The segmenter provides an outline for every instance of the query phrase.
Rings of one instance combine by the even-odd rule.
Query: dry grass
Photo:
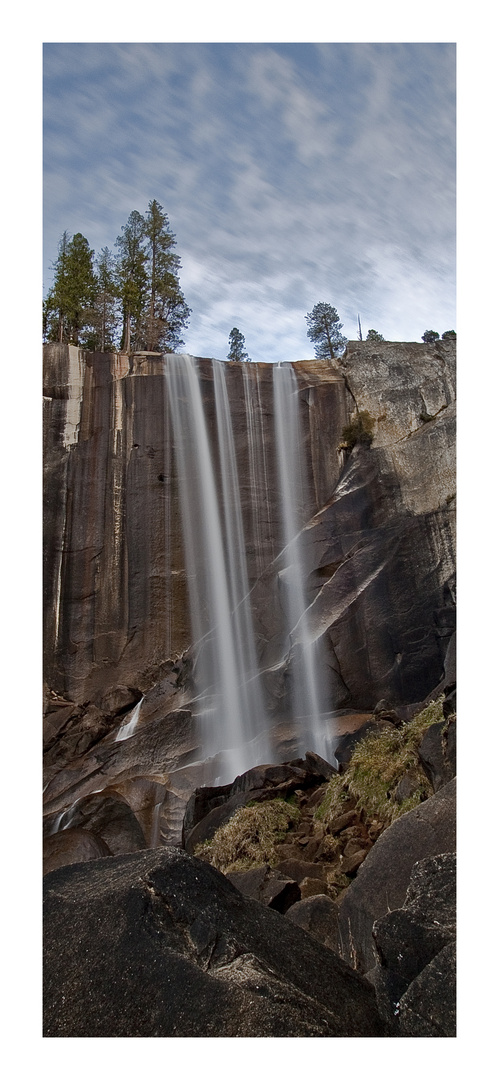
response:
[[[411,721],[401,728],[367,735],[354,749],[350,763],[344,773],[331,779],[324,799],[316,813],[316,817],[327,825],[344,812],[345,804],[353,798],[357,809],[367,822],[378,822],[384,827],[431,795],[432,789],[419,761],[417,749],[428,727],[444,719],[442,709],[443,696],[431,703]],[[409,771],[417,780],[415,791],[400,803],[394,797],[398,784]]]
[[[281,799],[276,799],[247,806],[237,810],[227,823],[219,828],[212,839],[197,847],[194,853],[224,873],[250,869],[274,861],[276,845],[284,841],[288,830],[299,818],[299,811],[297,807]]]

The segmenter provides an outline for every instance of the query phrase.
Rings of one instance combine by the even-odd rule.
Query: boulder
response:
[[[453,966],[456,929],[456,860],[454,854],[448,853],[420,860],[413,868],[405,902],[400,909],[389,912],[373,925],[373,937],[378,957],[378,964],[371,979],[376,987],[378,1006],[393,1034],[407,1033],[413,1035],[442,1035],[451,1036],[455,1034],[455,972]],[[403,1025],[408,1031],[400,1032],[401,1016],[404,1016]],[[434,1031],[426,1031],[428,1024],[434,1024]]]
[[[197,845],[212,838],[217,829],[227,822],[236,810],[250,802],[263,801],[279,797],[284,798],[295,791],[318,786],[335,773],[335,769],[317,754],[311,752],[306,754],[306,758],[277,765],[258,765],[235,778],[234,783],[215,787],[202,787],[195,790],[187,803],[182,830],[182,844],[189,853],[193,854]]]
[[[312,897],[319,894],[327,894],[327,885],[321,877],[313,875],[305,877],[300,884],[300,892],[303,899]]]
[[[43,871],[44,875],[63,866],[70,864],[81,863],[110,856],[111,852],[107,844],[97,835],[89,830],[78,828],[69,828],[44,838],[43,844]]]
[[[435,792],[456,776],[456,720],[445,720],[441,722],[433,724],[425,733],[418,749],[418,755],[422,766]]]
[[[341,771],[347,766],[350,761],[353,751],[358,743],[367,735],[379,729],[374,719],[366,722],[355,731],[347,733],[340,738],[335,749],[335,756]]]
[[[325,946],[334,950],[336,948],[338,911],[337,905],[328,895],[318,894],[301,899],[286,912],[286,918],[309,933],[320,941]]]
[[[315,752],[307,751],[305,757],[307,768],[307,772],[317,779],[319,782],[328,781],[339,771],[331,764]]]
[[[267,865],[253,869],[226,874],[229,881],[247,897],[257,900],[271,908],[284,914],[293,904],[301,899],[301,891],[296,881],[291,878],[287,878]]]
[[[237,809],[245,805],[252,798],[252,794],[247,792],[240,792],[215,806],[203,817],[197,823],[188,833],[183,826],[183,845],[188,854],[193,854],[198,845],[212,839],[216,831],[230,819]]]
[[[399,1002],[399,1032],[402,1037],[456,1037],[456,944],[453,942],[444,947],[413,981]]]
[[[376,953],[372,935],[373,924],[388,912],[403,906],[409,884],[412,869],[415,863],[428,856],[455,851],[456,784],[453,780],[425,802],[403,815],[384,831],[366,856],[353,881],[344,894],[339,905],[338,934],[337,948],[340,955],[356,969],[365,973],[375,966]]]
[[[323,878],[327,869],[324,864],[293,858],[280,860],[273,868],[282,875],[293,879],[299,884],[303,881],[305,877],[310,876]]]
[[[277,912],[243,896],[220,872],[176,848],[163,848],[57,870],[45,878],[44,925],[44,1036],[61,1038],[172,1037],[295,1037],[382,1037],[385,1031],[378,1015],[374,987],[311,936]]]

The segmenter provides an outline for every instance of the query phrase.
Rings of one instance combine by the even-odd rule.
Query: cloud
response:
[[[196,354],[226,355],[228,331],[236,324],[246,336],[248,352],[256,359],[298,359],[311,354],[304,316],[319,299],[336,305],[348,335],[356,336],[357,310],[387,337],[419,337],[430,322],[441,331],[454,323],[454,53],[450,45],[67,45],[46,46],[45,139],[45,213],[46,263],[54,258],[63,228],[82,231],[96,250],[113,243],[132,208],[144,212],[150,199],[157,198],[169,215],[182,265],[181,283],[192,314],[185,345]]]

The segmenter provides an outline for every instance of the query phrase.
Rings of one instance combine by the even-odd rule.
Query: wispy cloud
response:
[[[186,335],[186,348],[199,355],[227,355],[229,329],[238,325],[254,360],[298,359],[311,355],[304,316],[319,299],[336,305],[348,335],[356,336],[357,313],[387,338],[417,340],[429,326],[440,331],[454,327],[454,49],[444,45],[146,45],[57,45],[46,46],[45,115],[45,237],[47,266],[54,257],[62,230],[82,231],[96,250],[113,243],[132,208],[144,211],[149,200],[157,197],[170,217],[182,265],[181,284],[193,314]]]

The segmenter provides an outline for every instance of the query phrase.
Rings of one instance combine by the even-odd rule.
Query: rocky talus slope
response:
[[[72,828],[53,837],[53,856],[57,857],[57,842],[74,836],[76,864],[47,873],[45,880],[46,997],[45,1034],[60,1036],[310,1036],[454,1037],[455,1033],[455,714],[443,716],[441,699],[407,722],[380,710],[352,739],[345,737],[340,774],[315,754],[282,765],[256,767],[224,787],[201,788],[191,795],[184,820],[183,852],[169,847],[125,857],[102,858],[106,851],[84,852],[80,842],[92,833]],[[362,778],[367,753],[370,766],[377,760],[378,788]],[[140,1007],[129,990],[137,979],[140,986]]]

